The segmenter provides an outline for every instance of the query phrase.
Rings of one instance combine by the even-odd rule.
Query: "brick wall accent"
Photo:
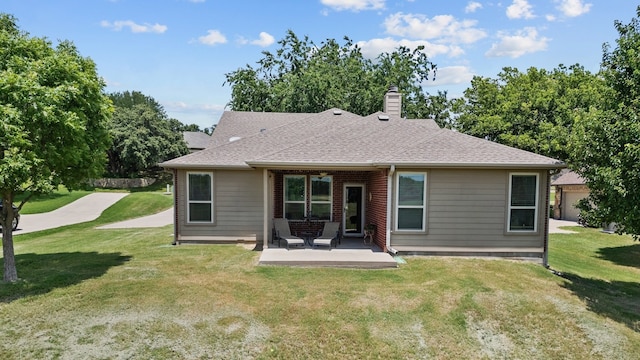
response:
[[[369,173],[369,177],[367,185],[367,192],[366,199],[367,203],[366,220],[366,224],[372,223],[376,225],[376,231],[373,240],[383,251],[387,251],[386,246],[386,230],[387,202],[387,183],[388,181],[387,170],[378,171]],[[371,194],[371,200],[369,200],[369,194]]]

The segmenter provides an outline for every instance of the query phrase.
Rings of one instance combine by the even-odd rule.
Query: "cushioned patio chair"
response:
[[[339,240],[339,229],[340,225],[339,222],[326,222],[323,229],[322,233],[317,237],[313,241],[313,247],[320,246],[329,246],[329,247],[333,246],[337,247],[337,244]]]
[[[305,245],[304,239],[299,237],[291,235],[289,224],[287,219],[283,218],[277,218],[273,220],[273,226],[275,230],[275,237],[278,241],[278,246],[280,246],[280,241],[285,240],[287,249],[292,245],[300,246],[304,247]]]

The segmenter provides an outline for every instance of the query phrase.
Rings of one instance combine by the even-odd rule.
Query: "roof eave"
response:
[[[229,165],[207,164],[172,164],[162,163],[158,166],[168,169],[207,169],[238,170],[253,170],[253,168],[247,165]]]
[[[469,168],[492,169],[506,169],[504,168],[513,169],[559,169],[568,167],[565,163],[546,164],[538,163],[462,163],[441,163],[437,162],[427,163],[401,162],[395,162],[391,163],[375,163],[379,167],[388,167],[392,165],[399,167],[428,168]]]
[[[308,168],[319,169],[333,169],[348,170],[352,169],[361,170],[373,170],[380,167],[375,164],[371,161],[365,162],[304,162],[278,161],[248,161],[247,165],[252,167],[261,168],[275,168],[287,170],[310,169]]]

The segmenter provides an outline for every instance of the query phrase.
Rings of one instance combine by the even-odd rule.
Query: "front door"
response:
[[[344,186],[344,195],[343,227],[343,234],[346,236],[363,236],[364,234],[363,230],[364,226],[364,203],[363,199],[364,193],[364,185],[359,184],[353,185],[348,184]]]

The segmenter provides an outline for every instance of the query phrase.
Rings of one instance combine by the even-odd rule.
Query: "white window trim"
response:
[[[187,190],[186,196],[187,202],[187,223],[192,224],[213,224],[215,216],[214,213],[214,177],[212,172],[195,172],[189,171],[186,176]],[[210,182],[211,190],[211,198],[209,201],[199,200],[192,200],[189,198],[190,194],[190,188],[189,190],[190,183],[189,178],[191,174],[196,175],[209,175],[211,180]],[[199,203],[210,204],[211,208],[211,217],[210,221],[190,221],[190,203]]]
[[[304,208],[303,217],[307,218],[307,208],[306,204],[307,196],[307,175],[298,175],[288,174],[283,176],[283,202],[282,206],[283,206],[282,210],[283,215],[286,214],[286,203],[297,204],[304,204]],[[287,178],[304,178],[305,183],[304,188],[304,196],[302,201],[288,201],[286,198],[286,188]]]
[[[330,217],[328,221],[333,221],[333,187],[334,183],[333,180],[333,176],[329,175],[324,176],[321,178],[327,178],[331,179],[330,186],[329,201],[313,201],[313,178],[320,178],[320,175],[311,175],[309,181],[310,195],[309,199],[310,209],[313,209],[313,204],[330,204]]]
[[[394,227],[396,231],[401,232],[422,232],[426,231],[426,223],[427,201],[427,185],[428,179],[427,172],[397,172],[395,180],[395,222]],[[403,175],[420,175],[424,176],[423,202],[423,206],[411,205],[399,205],[399,199],[400,177]],[[423,210],[422,227],[421,229],[399,229],[399,208],[417,208]]]
[[[509,174],[509,191],[507,201],[507,205],[508,209],[507,214],[507,222],[506,224],[507,232],[512,233],[536,233],[538,229],[539,198],[540,186],[540,178],[539,173],[515,172]],[[536,180],[535,199],[535,206],[511,206],[512,198],[512,191],[513,177],[514,175],[535,176]],[[518,230],[520,229],[512,230],[511,227],[511,214],[514,209],[534,209],[534,226],[533,230]]]

